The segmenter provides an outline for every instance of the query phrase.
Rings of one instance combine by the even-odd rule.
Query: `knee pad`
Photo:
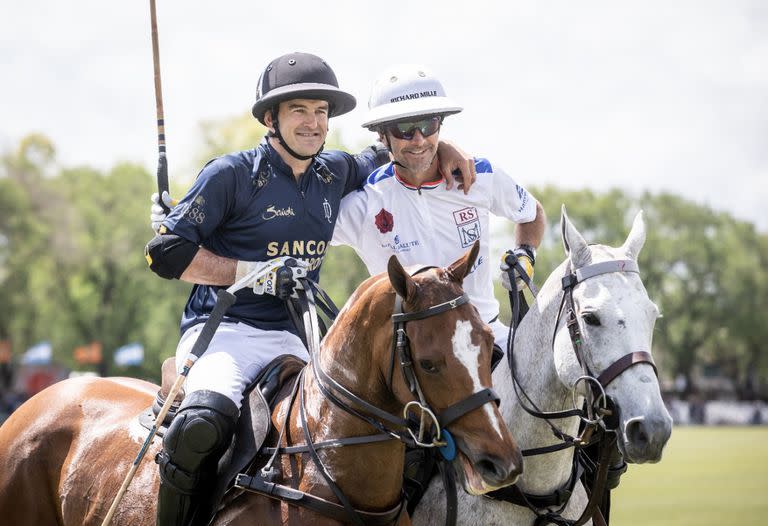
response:
[[[165,450],[157,457],[162,480],[183,491],[192,491],[199,486],[201,473],[213,469],[231,440],[239,412],[234,402],[224,395],[211,391],[202,390],[190,393],[183,401],[164,438],[163,445]]]

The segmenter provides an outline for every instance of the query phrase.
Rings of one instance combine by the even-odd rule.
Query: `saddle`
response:
[[[227,490],[232,487],[236,476],[244,471],[255,458],[270,430],[272,409],[282,400],[283,396],[279,396],[284,385],[288,384],[305,367],[305,362],[292,355],[281,355],[271,361],[244,391],[243,401],[233,440],[218,463],[216,485],[214,491],[210,492],[202,509],[208,509],[212,518]],[[171,387],[178,375],[175,368],[175,358],[169,358],[162,364],[162,378],[161,387],[152,406],[143,411],[139,417],[139,421],[145,428],[150,429],[155,425],[155,418],[164,404]],[[170,409],[163,422],[158,426],[157,435],[163,436],[176,413],[184,397],[184,393],[182,389],[174,400]]]

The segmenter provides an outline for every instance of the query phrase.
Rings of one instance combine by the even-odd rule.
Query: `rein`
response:
[[[565,275],[561,280],[563,293],[552,337],[553,348],[560,321],[567,306],[566,324],[573,349],[583,373],[576,381],[572,390],[574,409],[551,412],[541,411],[524,389],[518,378],[513,354],[516,332],[520,322],[527,309],[522,293],[516,294],[510,292],[513,316],[507,343],[509,364],[514,388],[521,407],[533,417],[545,420],[561,443],[543,447],[527,449],[522,452],[524,457],[549,453],[572,447],[576,448],[571,475],[565,485],[549,495],[542,496],[525,493],[516,485],[490,493],[490,497],[527,507],[537,515],[536,525],[552,523],[562,526],[580,526],[590,519],[604,522],[598,506],[607,487],[606,483],[611,453],[616,444],[618,421],[615,414],[614,404],[604,389],[622,373],[636,364],[645,363],[652,365],[654,372],[659,374],[649,352],[632,352],[618,359],[598,375],[593,374],[586,363],[573,295],[573,291],[578,284],[592,277],[615,272],[640,272],[635,260],[613,260],[593,264],[572,271],[569,262]],[[594,484],[589,492],[589,500],[581,516],[576,521],[566,519],[561,515],[583,471],[582,447],[598,443],[599,456]],[[572,437],[554,425],[551,420],[577,416],[586,424],[578,437]],[[509,270],[510,283],[515,283],[515,269],[535,297],[536,291],[527,274],[515,259]],[[587,384],[585,405],[586,411],[575,407],[576,393],[580,381]],[[559,506],[558,511],[549,511],[548,506]]]
[[[430,409],[415,373],[405,326],[406,322],[424,319],[458,308],[470,300],[466,294],[416,312],[402,312],[402,298],[396,296],[393,316],[393,346],[388,387],[391,391],[396,354],[407,386],[416,399],[405,405],[402,418],[381,409],[356,395],[327,374],[319,364],[321,330],[316,307],[333,318],[339,311],[317,284],[303,277],[296,291],[297,299],[287,302],[288,309],[296,325],[303,334],[309,350],[311,368],[321,392],[334,404],[348,413],[363,420],[378,430],[379,434],[336,439],[313,443],[306,422],[304,391],[304,370],[294,384],[288,408],[292,407],[298,392],[301,425],[306,445],[280,447],[284,430],[289,426],[290,408],[286,413],[276,448],[263,448],[262,452],[272,455],[267,463],[255,477],[240,473],[236,480],[235,487],[301,506],[342,521],[350,520],[359,526],[367,524],[390,524],[397,521],[405,508],[405,499],[386,512],[372,513],[355,509],[335,482],[317,453],[318,449],[324,448],[373,443],[397,439],[412,447],[438,448],[443,457],[440,468],[446,486],[449,512],[446,519],[446,525],[454,525],[456,521],[456,489],[453,470],[448,463],[455,457],[456,449],[452,436],[445,428],[461,416],[489,402],[499,403],[499,397],[492,389],[486,388],[450,406],[438,415]],[[308,453],[328,485],[342,504],[338,504],[274,482],[277,472],[273,465],[279,454]],[[413,409],[419,412],[418,430],[413,430],[417,419],[412,416]],[[418,273],[435,267],[424,267]]]

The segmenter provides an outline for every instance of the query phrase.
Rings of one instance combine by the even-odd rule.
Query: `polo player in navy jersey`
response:
[[[166,217],[153,206],[153,223],[158,235],[147,244],[146,256],[152,270],[165,279],[180,279],[194,284],[183,314],[175,364],[180,369],[217,300],[217,292],[265,265],[272,265],[273,275],[289,257],[305,269],[309,278],[318,280],[321,264],[333,232],[342,197],[361,186],[370,172],[389,160],[388,151],[382,145],[369,147],[356,156],[337,151],[323,151],[330,117],[346,114],[356,106],[354,96],[339,89],[336,75],[324,60],[309,53],[291,53],[272,60],[260,77],[252,113],[270,132],[255,149],[225,155],[206,164],[188,192]],[[199,496],[211,487],[218,460],[232,439],[245,388],[275,356],[289,353],[308,361],[307,351],[290,319],[284,300],[292,293],[295,282],[268,291],[256,281],[240,291],[206,351],[190,371],[185,384],[186,396],[163,441],[164,449],[158,456],[161,480],[156,523],[161,526],[189,524],[197,516]],[[452,168],[463,169],[466,193],[474,176],[470,159],[451,146],[441,142],[440,155],[449,177]],[[160,198],[170,204],[166,193]]]

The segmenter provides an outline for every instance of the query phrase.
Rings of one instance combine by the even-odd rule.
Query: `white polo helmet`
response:
[[[362,126],[374,131],[382,124],[420,116],[437,115],[445,116],[461,112],[463,108],[447,97],[441,82],[424,66],[410,64],[401,64],[388,69],[375,81],[368,104],[369,110]]]

